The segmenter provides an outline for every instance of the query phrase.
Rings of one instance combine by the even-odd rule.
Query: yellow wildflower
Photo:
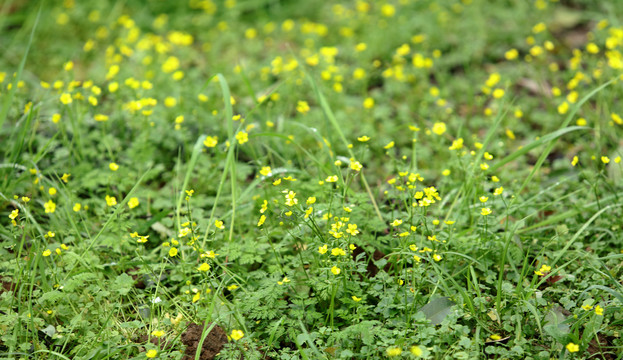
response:
[[[240,340],[244,335],[244,333],[242,330],[238,330],[234,329],[235,330],[232,330],[230,337],[236,341]]]

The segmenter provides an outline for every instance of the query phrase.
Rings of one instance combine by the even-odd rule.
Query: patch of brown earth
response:
[[[219,326],[215,325],[205,339],[200,351],[200,360],[212,360],[218,355],[228,341],[226,332]],[[186,347],[185,353],[182,360],[194,360],[201,338],[204,327],[203,323],[202,325],[191,323],[181,337],[181,341]],[[210,328],[213,324],[209,323],[205,326],[206,330]]]
[[[14,292],[16,287],[15,283],[12,282],[10,278],[5,279],[0,279],[0,285],[1,283],[0,289],[0,293],[5,292]]]
[[[616,360],[618,355],[617,354],[620,349],[613,345],[615,338],[606,336],[602,334],[598,334],[598,336],[590,341],[587,350],[591,355],[591,357],[598,359],[611,360]]]
[[[379,260],[385,257],[386,255],[378,249],[374,249],[372,256],[369,254],[358,245],[352,252],[353,259],[367,262],[367,274],[370,279],[376,276],[380,269],[376,266],[374,262]],[[391,264],[388,263],[384,266],[383,271],[390,272],[391,268]],[[359,257],[360,254],[366,254],[362,257]]]

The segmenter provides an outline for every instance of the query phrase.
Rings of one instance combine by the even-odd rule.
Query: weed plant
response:
[[[290,1],[284,0],[96,1],[7,1],[0,5],[0,344],[0,359],[367,359],[400,358],[447,359],[621,359],[623,314],[622,155],[623,8],[618,1],[476,0]]]

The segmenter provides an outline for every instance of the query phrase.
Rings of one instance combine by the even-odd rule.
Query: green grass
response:
[[[623,320],[623,241],[621,225],[623,109],[620,105],[623,62],[623,12],[617,1],[547,1],[423,0],[315,2],[277,0],[82,2],[67,0],[36,3],[12,0],[0,6],[0,338],[0,359],[242,359],[382,359],[388,357],[438,359],[621,359]]]

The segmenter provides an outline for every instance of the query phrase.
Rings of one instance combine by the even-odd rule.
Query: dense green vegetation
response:
[[[623,318],[622,148],[623,8],[619,1],[471,0],[296,1],[289,0],[91,1],[7,1],[0,8],[0,358],[71,359],[381,359],[385,357],[439,359],[621,359]]]

